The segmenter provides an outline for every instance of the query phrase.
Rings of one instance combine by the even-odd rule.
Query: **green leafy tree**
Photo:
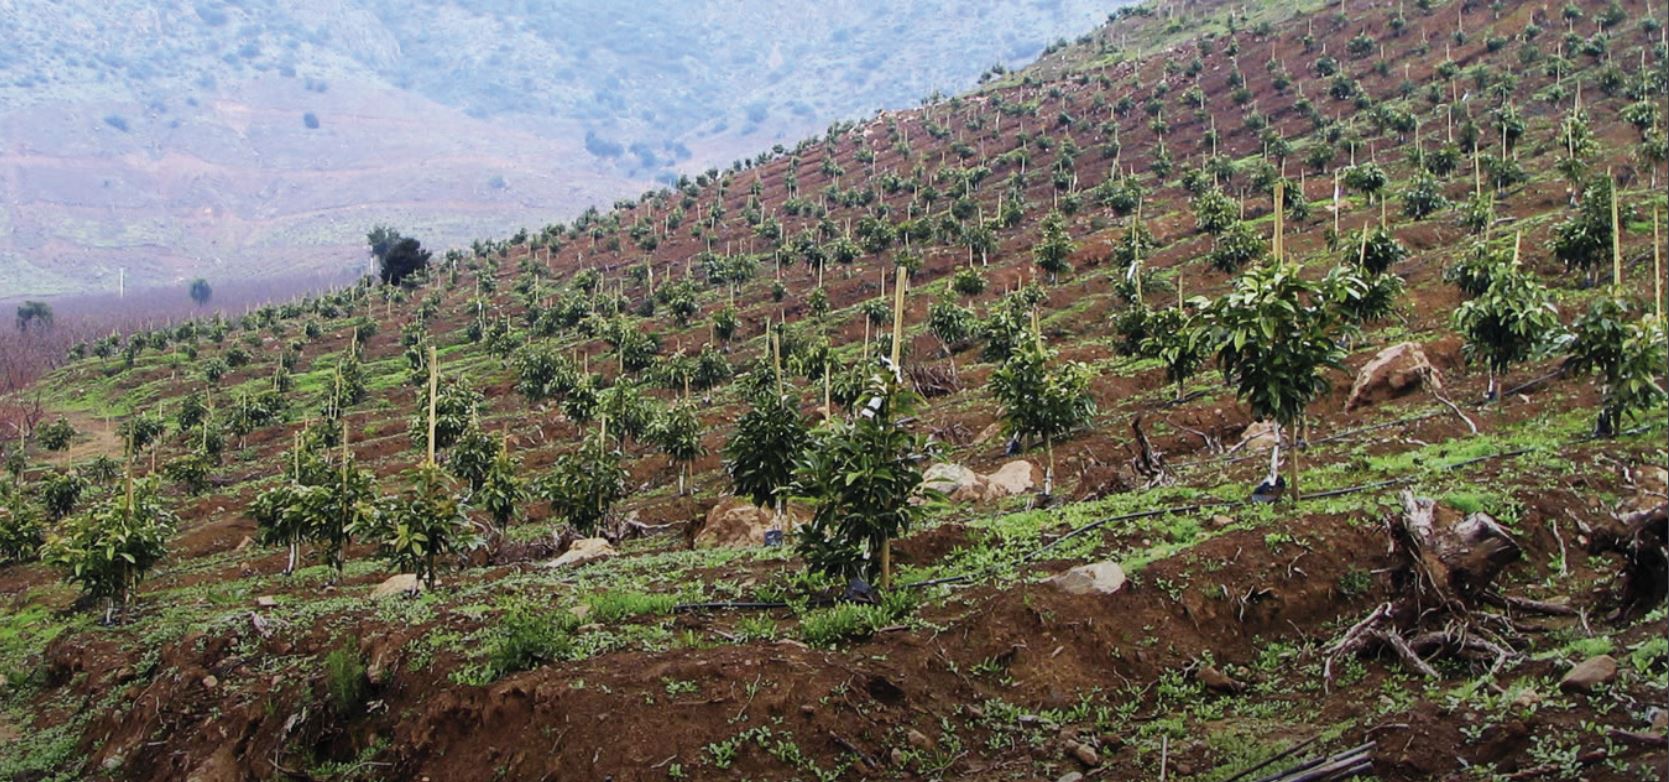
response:
[[[180,487],[190,496],[198,496],[207,491],[210,486],[211,460],[207,454],[192,452],[181,455],[165,464],[163,468],[163,474]]]
[[[1340,342],[1346,327],[1319,284],[1304,280],[1295,265],[1279,263],[1251,269],[1236,280],[1233,290],[1213,301],[1195,300],[1200,306],[1204,340],[1217,357],[1218,366],[1243,403],[1247,404],[1254,418],[1274,420],[1282,430],[1298,425],[1308,404],[1331,387],[1325,371],[1339,367],[1345,354]],[[1268,483],[1277,484],[1280,450],[1278,433]],[[1297,458],[1293,458],[1294,497],[1297,493]]]
[[[1320,283],[1327,296],[1347,324],[1358,325],[1383,321],[1395,314],[1398,302],[1405,291],[1405,282],[1395,274],[1374,274],[1354,265],[1341,265],[1334,268]]]
[[[480,537],[465,513],[465,507],[453,490],[450,478],[434,464],[423,464],[416,470],[411,489],[402,494],[387,496],[377,501],[375,509],[354,532],[354,536],[376,543],[379,557],[386,561],[399,573],[410,573],[431,588],[435,585],[440,558],[470,550],[479,544]]]
[[[16,326],[19,331],[26,333],[33,327],[38,331],[44,329],[50,329],[54,321],[54,314],[50,305],[44,302],[31,300],[23,303],[16,308]]]
[[[740,325],[740,319],[735,306],[726,306],[716,311],[712,319],[714,335],[720,340],[727,343],[734,337]]]
[[[797,548],[810,569],[830,576],[874,578],[879,574],[882,587],[890,586],[890,541],[916,524],[926,515],[927,507],[912,500],[923,482],[920,464],[929,452],[926,438],[902,427],[898,421],[909,414],[915,400],[914,394],[902,386],[895,373],[883,371],[871,376],[866,401],[859,406],[860,414],[834,423],[812,434],[810,447],[802,449],[796,469],[796,493],[814,501],[812,520],[798,530]]]
[[[1209,254],[1209,259],[1213,267],[1226,274],[1234,274],[1244,267],[1261,261],[1267,253],[1267,242],[1248,222],[1236,220],[1232,226],[1215,239],[1213,248]]]
[[[978,318],[971,309],[957,304],[948,291],[930,305],[928,319],[928,329],[939,341],[946,356],[951,358],[954,371],[954,354],[967,347],[978,335],[979,327]]]
[[[1584,187],[1577,213],[1555,227],[1553,245],[1554,254],[1568,269],[1581,270],[1589,284],[1593,284],[1596,268],[1611,256],[1612,244],[1611,200],[1613,196],[1613,184],[1609,176],[1600,176],[1593,179]]]
[[[750,407],[737,421],[731,438],[723,450],[725,468],[732,482],[734,494],[748,498],[759,507],[775,507],[780,516],[784,491],[792,485],[794,466],[809,443],[808,427],[799,410],[798,398],[779,389],[764,389],[753,394]]]
[[[474,501],[493,518],[496,529],[502,533],[520,513],[522,506],[530,497],[530,493],[520,477],[520,461],[508,453],[507,447],[500,446],[480,486],[474,494]]]
[[[1095,412],[1095,403],[1088,389],[1095,375],[1092,368],[1080,362],[1069,362],[1054,368],[1049,367],[1056,355],[1044,342],[1034,323],[1030,338],[1022,341],[991,377],[990,384],[993,393],[1003,408],[1004,429],[1023,444],[1030,438],[1042,439],[1047,457],[1043,493],[1052,494],[1055,462],[1054,443],[1060,438],[1088,422]]]
[[[1167,381],[1175,386],[1175,398],[1179,400],[1183,397],[1185,383],[1198,371],[1209,356],[1209,350],[1202,340],[1202,331],[1196,321],[1180,306],[1153,312],[1145,325],[1146,334],[1140,346],[1141,354],[1159,359],[1164,365]]]
[[[702,428],[696,405],[688,400],[682,400],[666,407],[656,418],[650,430],[650,440],[676,465],[678,473],[678,492],[681,497],[684,493],[689,465],[708,453],[701,440]]]
[[[345,425],[340,443],[341,452],[336,466],[319,464],[307,484],[295,482],[290,499],[292,506],[288,511],[298,515],[303,537],[319,548],[327,565],[333,570],[336,580],[342,577],[345,550],[355,532],[374,527],[377,501],[375,480],[370,471],[356,467],[346,439]]]
[[[1665,361],[1665,334],[1662,321],[1648,315],[1631,319],[1626,303],[1608,296],[1595,302],[1591,309],[1574,323],[1567,347],[1566,369],[1596,375],[1603,383],[1603,401],[1596,425],[1596,435],[1612,437],[1619,431],[1624,416],[1637,416],[1649,410],[1666,396],[1658,379]]]
[[[154,479],[135,482],[130,479],[127,491],[102,503],[89,512],[68,518],[48,535],[40,550],[41,561],[59,571],[67,582],[77,584],[85,596],[106,601],[105,622],[112,621],[117,606],[125,606],[146,573],[165,554],[168,538],[177,525],[177,517],[162,504]]]
[[[74,427],[61,416],[49,423],[41,426],[36,430],[36,437],[41,446],[49,451],[57,452],[65,450],[77,433]]]
[[[1197,226],[1200,231],[1215,236],[1227,231],[1238,219],[1238,206],[1234,199],[1227,195],[1218,187],[1213,186],[1194,198],[1192,204]]]
[[[212,287],[204,278],[197,278],[191,282],[188,288],[188,293],[193,302],[200,307],[205,305],[211,300],[213,293]]]
[[[986,278],[976,269],[971,266],[966,266],[958,269],[956,273],[952,276],[951,287],[958,294],[971,297],[976,296],[984,292],[987,286]]]
[[[609,433],[623,444],[629,440],[638,440],[642,438],[656,417],[653,400],[645,394],[641,386],[624,378],[617,378],[615,383],[598,394],[595,414],[604,417],[609,423]]]
[[[703,390],[719,386],[728,381],[733,376],[733,370],[729,362],[720,351],[711,344],[706,344],[697,358],[695,373],[692,379],[695,388]]]
[[[473,492],[480,489],[500,449],[500,441],[482,430],[478,424],[472,424],[456,441],[445,457],[445,468],[455,477],[465,482]]]
[[[47,527],[31,503],[26,502],[20,491],[6,483],[0,483],[0,564],[29,562],[37,558]]]
[[[88,481],[76,471],[52,470],[41,477],[38,489],[42,505],[49,519],[55,521],[63,518],[72,513],[88,487]]]
[[[1486,399],[1496,399],[1499,379],[1515,364],[1527,360],[1559,333],[1562,327],[1550,294],[1531,274],[1516,266],[1503,265],[1492,270],[1488,287],[1482,294],[1461,304],[1453,314],[1453,323],[1464,339],[1463,353],[1469,361],[1482,361],[1488,370]]]
[[[1344,169],[1342,176],[1343,183],[1349,188],[1367,195],[1370,203],[1378,200],[1389,181],[1388,175],[1377,163],[1369,162],[1352,166]]]
[[[473,426],[484,403],[484,397],[464,377],[443,377],[437,382],[438,388],[435,405],[435,438],[434,447],[438,450],[450,448]],[[416,393],[416,410],[408,422],[408,435],[415,448],[427,447],[428,432],[429,391],[425,385]]]
[[[1418,220],[1449,207],[1450,203],[1443,193],[1440,184],[1435,177],[1428,173],[1421,172],[1415,175],[1408,186],[1402,193],[1403,212],[1405,216]]]
[[[335,371],[330,378],[330,384],[325,395],[324,418],[332,420],[339,419],[347,410],[366,400],[366,372],[355,352],[347,352],[335,361]]]
[[[600,393],[603,381],[600,375],[594,372],[581,371],[577,376],[574,383],[561,398],[560,406],[564,415],[572,421],[582,424],[591,421],[595,415],[599,404]]]
[[[553,398],[560,399],[576,383],[578,370],[573,361],[553,345],[546,343],[533,343],[514,352],[510,363],[516,375],[515,389],[529,402],[537,402]]]
[[[1066,231],[1064,218],[1059,211],[1051,211],[1042,222],[1042,236],[1038,244],[1033,248],[1034,260],[1039,268],[1050,276],[1051,283],[1056,281],[1059,275],[1071,271],[1071,265],[1069,259],[1076,246]]]
[[[300,498],[306,488],[323,484],[330,479],[329,466],[317,452],[305,447],[302,439],[298,437],[289,458],[284,460],[286,481],[261,493],[250,503],[250,514],[256,523],[260,542],[266,545],[281,545],[287,547],[288,555],[284,573],[288,575],[294,572],[298,564],[300,544],[308,537],[311,525]]]
[[[582,535],[592,536],[608,515],[614,503],[625,496],[628,473],[622,463],[622,454],[611,442],[606,433],[607,422],[596,432],[585,437],[577,450],[559,455],[549,474],[539,484],[538,493],[549,501],[552,514],[561,518]]]

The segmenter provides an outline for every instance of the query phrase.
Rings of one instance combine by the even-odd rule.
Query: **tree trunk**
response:
[[[1302,416],[1300,419],[1292,425],[1293,433],[1291,448],[1290,475],[1289,488],[1291,501],[1295,503],[1300,499],[1299,479],[1300,475],[1300,457]]]
[[[1045,434],[1045,444],[1047,460],[1047,466],[1045,471],[1043,493],[1047,497],[1052,496],[1055,465],[1055,460],[1051,434]]]
[[[1417,576],[1416,590],[1428,588],[1436,592],[1440,601],[1448,605],[1457,597],[1469,604],[1490,590],[1497,575],[1508,565],[1521,557],[1521,549],[1509,532],[1490,516],[1480,512],[1461,517],[1458,512],[1439,507],[1435,500],[1416,497],[1406,489],[1401,494],[1405,515],[1391,521],[1393,543],[1406,557]]]
[[[288,551],[288,563],[284,572],[286,576],[293,574],[296,568],[298,556],[299,542],[292,539],[289,544]]]
[[[1277,425],[1275,433],[1276,435],[1276,440],[1271,452],[1268,474],[1265,483],[1272,488],[1275,486],[1279,476],[1280,454],[1281,448],[1282,428]]]

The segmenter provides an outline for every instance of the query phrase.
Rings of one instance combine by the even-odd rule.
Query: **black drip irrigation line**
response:
[[[1158,508],[1128,513],[1096,520],[1070,530],[1060,537],[1021,556],[1014,564],[1021,565],[1031,562],[1064,542],[1112,523],[1176,514],[1186,514],[1214,508],[1250,505],[1254,501],[1249,500],[1211,500],[1187,505]],[[1320,500],[1413,483],[1420,476],[1404,476],[1352,486],[1299,494],[1297,502]],[[676,605],[673,612],[713,610],[766,610],[789,607],[789,603],[780,601],[718,601]],[[998,568],[987,568],[981,571],[918,581],[900,585],[898,589],[912,589],[968,583],[987,576]],[[1524,447],[1466,459],[1443,466],[1443,470],[1454,470],[1489,461],[1514,458],[1543,450],[1537,447]],[[1600,439],[1597,435],[1587,434],[1568,441],[1564,446],[1574,446]],[[1643,433],[1655,427],[1650,424],[1619,432],[1619,436]],[[830,597],[811,601],[810,605],[828,605],[837,602]]]
[[[1559,378],[1566,374],[1567,370],[1562,364],[1558,369],[1519,384],[1513,387],[1500,392],[1501,397],[1511,396],[1525,390],[1531,389],[1551,380]]]

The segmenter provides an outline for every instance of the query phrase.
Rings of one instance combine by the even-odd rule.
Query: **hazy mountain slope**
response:
[[[1028,61],[1050,40],[1099,20],[1110,6],[1081,0],[1037,2],[748,4],[731,1],[614,5],[549,0],[285,2],[21,2],[0,1],[10,28],[0,70],[0,298],[113,288],[116,267],[126,266],[131,284],[168,284],[199,274],[294,272],[357,263],[359,237],[372,221],[394,221],[443,244],[563,218],[587,204],[638,192],[655,178],[717,164],[882,106],[908,104],[936,89],[961,90],[993,63]]]

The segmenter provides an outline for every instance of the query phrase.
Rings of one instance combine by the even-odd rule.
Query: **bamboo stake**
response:
[[[1654,205],[1653,212],[1653,250],[1654,272],[1654,298],[1657,316],[1660,321],[1664,319],[1664,304],[1662,250],[1659,232],[1660,222],[1658,209]]]
[[[1611,181],[1610,215],[1611,219],[1613,260],[1613,297],[1620,297],[1622,293],[1622,267],[1620,222],[1615,179],[1608,170],[1608,177]]]
[[[429,377],[429,385],[427,431],[427,466],[431,467],[435,466],[436,434],[436,414],[438,390],[438,370],[435,346],[430,345],[428,351]]]
[[[891,358],[895,373],[902,379],[901,352],[903,340],[902,330],[905,295],[909,272],[906,267],[899,267],[897,277],[894,283],[895,296]]]
[[[1274,191],[1274,250],[1277,266],[1284,260],[1284,245],[1283,226],[1285,185],[1284,180],[1276,180]]]

